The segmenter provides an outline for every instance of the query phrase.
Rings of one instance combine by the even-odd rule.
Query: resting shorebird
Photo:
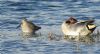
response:
[[[42,28],[35,25],[35,24],[31,22],[24,18],[22,21],[21,26],[22,32],[27,33],[31,33],[35,34],[36,31]]]
[[[76,19],[71,17],[72,18],[70,18],[66,21],[63,22],[61,27],[62,29],[62,33],[63,31],[64,35],[71,36],[75,36],[73,37],[78,36],[86,36],[90,34],[95,30],[96,26],[94,25],[92,20],[90,20],[82,22],[77,22],[77,20]]]

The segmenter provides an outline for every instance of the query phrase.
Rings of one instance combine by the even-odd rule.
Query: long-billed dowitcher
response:
[[[27,33],[31,33],[35,34],[36,31],[42,28],[38,26],[37,26],[33,23],[30,21],[29,21],[25,18],[24,18],[21,23],[21,26],[22,32]]]

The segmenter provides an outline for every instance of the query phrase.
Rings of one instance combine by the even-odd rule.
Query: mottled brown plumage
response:
[[[42,28],[38,26],[37,26],[33,23],[24,18],[22,21],[21,26],[22,32],[29,33],[34,33],[38,30]]]

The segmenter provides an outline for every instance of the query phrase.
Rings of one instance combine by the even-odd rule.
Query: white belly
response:
[[[71,31],[67,32],[65,32],[65,35],[74,35],[72,36],[76,35],[75,36],[79,35],[79,32]]]
[[[65,24],[65,22],[64,22],[61,27],[62,28],[62,32],[66,35],[75,36],[79,36],[79,35],[83,36],[88,34],[90,31],[86,28],[84,27],[86,26],[80,26],[76,27],[76,24],[74,28],[74,25],[70,25],[72,26]]]

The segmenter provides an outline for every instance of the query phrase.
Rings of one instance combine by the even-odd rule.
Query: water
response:
[[[48,40],[48,35],[50,32],[55,34],[59,36],[63,36],[63,33],[61,31],[60,26],[63,21],[67,19],[68,19],[69,16],[73,16],[80,20],[86,20],[88,19],[84,17],[88,17],[95,18],[96,22],[95,22],[98,26],[98,28],[95,30],[99,30],[99,24],[100,20],[99,21],[100,13],[100,0],[61,0],[42,0],[44,1],[40,0],[0,0],[0,54],[99,54],[100,52],[100,44],[99,42],[91,43],[90,44],[77,42],[62,40],[56,41],[58,40]],[[20,28],[16,28],[21,22],[22,18],[26,18],[39,26],[40,26],[43,28],[36,33],[43,34],[39,37],[25,38],[22,37]]]

